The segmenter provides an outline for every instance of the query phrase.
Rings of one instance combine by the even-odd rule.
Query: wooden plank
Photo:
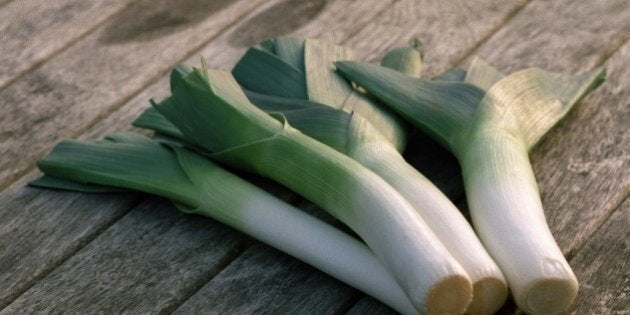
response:
[[[172,311],[189,292],[193,292],[217,273],[242,250],[242,237],[230,229],[214,221],[180,213],[175,207],[156,198],[152,198],[129,213],[81,250],[5,308],[0,314],[13,314],[18,312],[33,313],[153,313]]]
[[[341,42],[362,23],[366,23],[380,12],[381,8],[389,5],[391,1],[379,1],[375,0],[365,1],[337,1],[328,1],[317,15],[311,14],[315,17],[311,21],[300,23],[295,29],[287,28],[292,25],[287,19],[293,19],[294,15],[306,9],[294,5],[289,1],[263,7],[244,19],[238,27],[231,28],[207,45],[182,62],[194,66],[199,66],[199,59],[203,56],[209,67],[229,71],[241,57],[250,44],[254,44],[270,37],[282,35],[323,38],[331,42]],[[163,76],[160,80],[142,90],[122,107],[122,110],[134,113],[139,113],[148,106],[148,99],[160,99],[168,96],[170,92],[168,76]],[[275,15],[273,10],[279,10],[284,13],[279,17]],[[288,10],[295,10],[295,14],[286,12]],[[306,1],[304,6],[311,7]],[[322,25],[328,26],[322,29]]]
[[[579,277],[581,284],[576,304],[572,310],[572,314],[628,314],[629,310],[630,294],[630,243],[630,198],[626,198],[625,202],[619,207],[605,223],[576,254],[571,263]]]
[[[1,36],[0,55],[3,59],[0,63],[0,89],[18,77],[57,53],[68,45],[90,32],[98,25],[126,7],[131,0],[104,1],[100,0],[86,1],[63,0],[51,1],[23,0],[10,3],[0,9],[0,32]]]
[[[139,14],[138,18],[130,18],[126,10],[92,33],[0,92],[0,176],[0,189],[6,186],[33,166],[33,162],[49,149],[57,139],[74,136],[119,106],[148,84],[163,74],[174,64],[220,33],[248,12],[260,4],[260,1],[224,1],[205,2],[210,8],[203,11],[203,16],[188,19],[186,15],[181,15],[171,12],[179,12],[179,3],[168,1],[160,1],[151,6],[147,2],[140,6],[132,6],[127,9]],[[146,32],[151,35],[146,38],[133,32],[123,33],[119,31],[128,29]],[[159,14],[168,14],[164,18]]]
[[[354,302],[359,293],[351,287],[343,285],[334,279],[270,247],[257,243],[248,250],[202,288],[196,294],[177,309],[174,314],[195,314],[200,313],[213,314],[335,314],[345,309]]]
[[[381,15],[350,40],[346,43],[356,49],[362,59],[373,60],[380,60],[381,56],[391,47],[407,45],[412,37],[418,37],[422,41],[425,54],[425,61],[423,72],[425,76],[434,76],[454,66],[482,41],[491,35],[526,4],[529,0],[491,1],[469,1],[461,0],[444,2],[438,1],[422,0],[420,1],[399,1],[385,14]]]
[[[392,4],[395,0],[377,1],[320,1],[285,1],[274,6],[252,18],[229,35],[227,39],[229,46],[241,48],[248,47],[265,39],[287,34],[299,37],[313,37],[330,42],[339,43],[348,37],[348,34],[353,34],[370,22],[384,10]],[[231,68],[232,62],[228,62],[222,66]],[[287,10],[291,18],[287,21]]]
[[[26,187],[22,187],[8,194],[4,193],[0,195],[0,281],[2,285],[0,292],[0,309],[5,306],[41,277],[53,269],[123,215],[127,210],[138,202],[139,195],[85,195],[42,190]]]
[[[547,70],[568,73],[584,71],[600,63],[630,37],[630,8],[624,0],[580,2],[578,6],[575,1],[565,0],[551,2],[538,0],[530,3],[474,53],[491,62],[502,71],[511,72],[525,67],[538,66]]]

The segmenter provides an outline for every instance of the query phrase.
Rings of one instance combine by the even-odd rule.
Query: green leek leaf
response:
[[[277,56],[269,52],[258,49],[254,47],[249,49],[236,65],[232,71],[233,76],[237,79],[242,86],[255,92],[291,98],[303,99],[307,98],[307,93],[304,72]]]
[[[166,197],[196,207],[196,196],[192,196],[195,190],[186,173],[182,171],[175,155],[171,150],[158,143],[140,135],[127,133],[113,135],[103,141],[85,142],[70,140],[63,141],[57,145],[49,155],[38,162],[38,167],[47,175],[84,184],[92,184],[138,190]]]
[[[337,69],[344,76],[360,85],[397,111],[400,115],[412,122],[452,151],[452,142],[459,131],[466,129],[471,122],[474,111],[484,95],[484,91],[470,84],[454,81],[437,81],[410,77],[393,70],[371,64],[358,62],[336,62]]]

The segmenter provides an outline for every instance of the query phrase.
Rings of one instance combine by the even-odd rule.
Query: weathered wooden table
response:
[[[168,94],[167,73],[172,66],[183,61],[196,65],[202,55],[211,67],[230,69],[247,46],[269,37],[286,34],[318,38],[355,47],[361,59],[378,60],[385,50],[419,36],[425,43],[426,75],[434,75],[456,65],[464,65],[477,54],[505,72],[531,66],[567,73],[577,73],[605,63],[609,74],[606,83],[580,103],[534,150],[531,156],[550,227],[582,284],[573,312],[577,314],[630,314],[630,152],[630,5],[624,0],[493,1],[339,0],[237,0],[80,0],[0,0],[0,263],[0,313],[220,313],[235,314],[258,313],[364,314],[393,312],[378,302],[302,263],[208,219],[181,214],[165,200],[138,194],[91,195],[34,189],[24,185],[39,174],[34,164],[61,138],[94,139],[115,131],[125,130],[151,97],[159,98]],[[465,210],[465,200],[456,160],[421,135],[411,139],[407,156]],[[285,194],[285,198],[302,207],[313,207],[295,196]],[[501,313],[516,312],[509,303]]]

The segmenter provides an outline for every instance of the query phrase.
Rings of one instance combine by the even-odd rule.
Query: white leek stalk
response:
[[[401,195],[381,178],[351,159],[292,128],[286,121],[273,118],[251,104],[230,75],[220,71],[204,69],[194,71],[180,78],[173,88],[173,95],[155,107],[179,129],[187,141],[205,150],[214,158],[224,163],[274,179],[315,203],[350,227],[360,236],[394,276],[419,311],[434,314],[463,312],[471,300],[472,286],[466,273],[413,208]]]
[[[427,179],[404,160],[400,152],[406,139],[401,133],[406,127],[388,111],[354,89],[331,68],[333,62],[352,57],[352,52],[346,47],[324,44],[307,38],[301,48],[293,50],[296,55],[303,55],[305,66],[290,61],[298,58],[290,58],[280,67],[280,59],[287,58],[287,55],[274,55],[268,51],[263,59],[258,48],[253,48],[236,66],[234,72],[239,83],[257,92],[248,91],[247,95],[254,104],[268,112],[281,112],[291,124],[302,132],[344,153],[376,173],[396,189],[416,210],[442,243],[467,272],[473,283],[473,299],[468,309],[469,314],[492,314],[504,304],[507,297],[507,284],[501,271],[482,245],[469,223],[447,197]],[[422,64],[420,44],[417,40],[412,47],[397,48],[386,54],[381,63],[388,67],[412,76],[420,77]],[[271,82],[287,81],[290,75],[279,75],[292,66],[305,77],[306,88],[301,88],[300,95],[307,94],[308,99],[318,103],[288,98],[298,94],[278,91]],[[284,43],[286,39],[275,39],[271,44]],[[293,80],[302,80],[297,73]]]
[[[68,189],[78,191],[108,191],[118,188],[133,189],[166,197],[170,199],[184,212],[210,217],[291,255],[370,295],[403,314],[417,314],[415,310],[398,284],[364,244],[333,227],[297,209],[244,180],[224,170],[209,160],[184,148],[168,148],[142,136],[130,134],[112,135],[103,141],[92,143],[65,141],[56,146],[49,156],[39,162],[39,167],[48,175],[30,184],[41,187]]]
[[[551,314],[566,311],[577,294],[577,280],[547,226],[535,178],[528,159],[528,151],[581,97],[601,83],[604,73],[603,69],[597,69],[578,76],[566,76],[548,73],[538,69],[526,69],[503,78],[500,73],[488,69],[482,70],[487,74],[475,78],[477,69],[469,70],[468,80],[476,83],[487,91],[466,83],[458,82],[435,82],[407,77],[389,69],[367,64],[343,62],[337,64],[339,71],[399,112],[415,125],[427,132],[453,152],[461,163],[471,216],[475,227],[484,244],[506,276],[517,305],[527,313],[538,314]],[[476,62],[473,67],[484,67],[484,63]],[[430,97],[422,91],[432,90]]]

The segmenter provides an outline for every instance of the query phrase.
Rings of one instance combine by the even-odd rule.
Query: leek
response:
[[[131,134],[117,134],[95,142],[64,141],[57,145],[50,154],[37,164],[46,175],[30,184],[34,186],[86,192],[105,192],[126,189],[136,190],[161,196],[170,199],[181,211],[213,218],[295,257],[368,294],[404,314],[416,314],[415,310],[401,288],[364,244],[333,227],[295,208],[253,185],[226,171],[208,159],[187,149],[179,147],[167,147],[143,136]]]
[[[407,201],[385,181],[350,158],[297,131],[280,115],[271,116],[252,105],[236,82],[229,73],[203,68],[181,76],[177,73],[173,74],[172,96],[155,105],[158,111],[173,124],[186,141],[204,150],[205,154],[225,164],[274,179],[312,201],[350,227],[361,237],[397,280],[412,302],[420,312],[435,313],[462,313],[471,300],[472,286],[466,273]]]
[[[354,62],[339,62],[336,67],[341,74],[361,86],[394,109],[415,125],[429,134],[455,154],[461,164],[472,221],[483,243],[505,274],[517,305],[527,313],[538,314],[558,313],[567,310],[577,294],[578,284],[575,276],[555,241],[546,223],[537,185],[528,157],[528,152],[543,135],[570,110],[576,102],[602,82],[605,72],[600,68],[575,76],[554,74],[533,68],[524,70],[505,76],[477,59],[467,74],[464,82],[452,81],[431,81],[409,77],[379,66]]]
[[[332,70],[332,62],[352,57],[352,51],[345,47],[329,45],[310,39],[303,40],[300,47],[298,39],[293,39],[294,47],[290,56],[286,54],[272,54],[276,50],[268,49],[262,53],[255,46],[238,62],[233,72],[237,81],[247,89],[246,94],[254,104],[268,112],[280,112],[295,128],[349,156],[380,176],[399,192],[417,211],[443,244],[466,271],[473,282],[473,300],[468,310],[472,314],[492,314],[501,307],[507,298],[507,285],[502,272],[486,251],[468,222],[459,211],[438,188],[406,162],[400,153],[406,141],[405,127],[398,118],[375,102],[359,92]],[[420,77],[422,64],[421,43],[417,40],[409,47],[396,48],[386,54],[381,63],[386,66],[411,76]],[[301,87],[300,93],[283,92],[271,82],[281,82],[291,87],[288,80]],[[269,42],[267,47],[286,46],[287,38],[279,38]],[[456,70],[441,79],[451,80],[461,76],[461,70]],[[292,73],[285,69],[296,69]],[[301,95],[302,100],[293,98]],[[296,74],[290,77],[287,72]]]

